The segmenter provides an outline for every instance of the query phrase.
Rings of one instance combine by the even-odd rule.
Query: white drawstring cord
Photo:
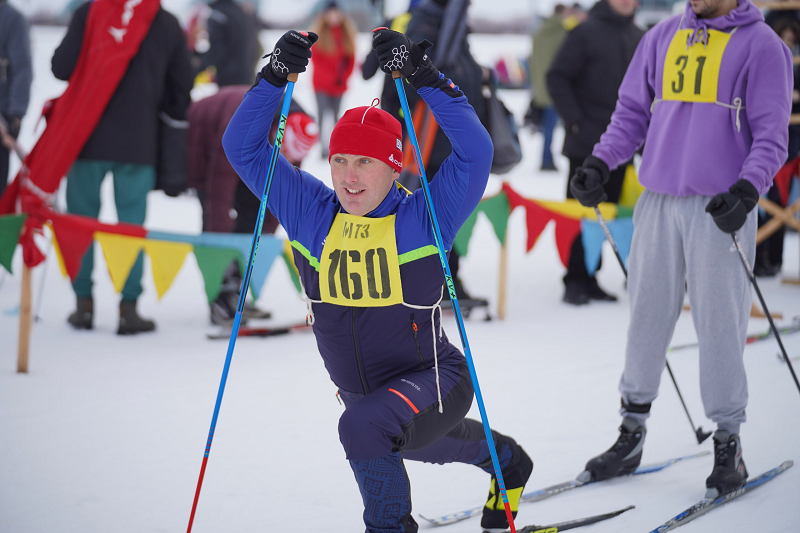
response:
[[[726,108],[732,109],[736,111],[736,116],[735,120],[736,122],[737,132],[741,132],[740,113],[741,110],[745,109],[745,106],[742,105],[742,99],[739,97],[735,97],[733,101],[733,105],[731,105],[718,101],[714,103]]]
[[[437,395],[439,406],[439,412],[443,414],[443,405],[440,384],[440,379],[438,365],[438,361],[437,338],[435,332],[435,313],[438,309],[440,322],[439,327],[439,340],[443,334],[442,313],[441,302],[443,298],[443,288],[442,288],[439,299],[434,305],[428,306],[421,306],[410,304],[404,302],[401,304],[412,309],[425,310],[431,310],[431,317],[433,345],[437,391]],[[312,304],[316,303],[321,304],[322,300],[314,300],[308,297],[301,279],[300,281],[301,289],[299,297],[306,304],[307,310],[306,322],[309,326],[313,326],[315,322],[315,316],[313,310]]]
[[[421,306],[410,304],[403,302],[402,305],[413,309],[424,310],[431,309],[431,315],[433,347],[435,366],[435,373],[437,389],[437,394],[439,406],[439,413],[443,413],[443,406],[441,393],[439,372],[438,365],[437,338],[435,332],[435,313],[438,309],[440,322],[439,333],[439,339],[441,339],[443,332],[441,302],[443,298],[443,285],[442,288],[439,300],[433,306]]]

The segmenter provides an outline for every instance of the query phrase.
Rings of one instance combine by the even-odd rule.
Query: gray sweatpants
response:
[[[647,404],[655,400],[666,361],[666,353],[682,308],[686,280],[693,321],[699,340],[700,385],[706,415],[722,429],[737,434],[744,420],[748,397],[743,355],[752,297],[750,283],[731,236],[719,230],[704,209],[710,198],[705,196],[678,197],[645,191],[637,202],[634,213],[634,231],[629,262],[628,283],[631,311],[625,367],[620,383],[620,391],[624,403]],[[754,260],[757,212],[753,209],[744,225],[737,233],[751,266]],[[644,423],[649,414],[627,412],[623,407],[621,414]]]

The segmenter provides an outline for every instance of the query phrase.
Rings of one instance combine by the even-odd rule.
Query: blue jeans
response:
[[[551,148],[554,130],[559,118],[559,117],[554,107],[550,106],[543,109],[543,128],[544,140],[542,160],[542,167],[554,166],[554,160]]]

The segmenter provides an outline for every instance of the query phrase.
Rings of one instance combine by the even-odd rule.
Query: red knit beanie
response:
[[[331,134],[329,146],[329,158],[335,154],[347,154],[368,156],[382,161],[398,172],[402,169],[402,130],[399,121],[389,113],[375,107],[379,101],[376,97],[371,106],[358,107],[346,111],[336,124]]]

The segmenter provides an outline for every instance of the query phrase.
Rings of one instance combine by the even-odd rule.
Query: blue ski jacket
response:
[[[337,216],[344,211],[333,190],[312,175],[291,165],[283,156],[279,156],[267,205],[285,229],[291,242],[294,257],[314,318],[313,327],[320,353],[333,382],[342,390],[366,394],[403,374],[433,367],[437,356],[439,366],[458,367],[464,356],[449,342],[440,325],[441,309],[436,306],[441,299],[444,277],[422,188],[412,194],[398,186],[393,188],[377,208],[359,220],[365,224],[374,219],[394,216],[396,255],[402,286],[402,303],[385,306],[342,305],[322,302],[321,282],[343,283],[342,292],[360,292],[361,277],[344,269],[324,271],[323,247]],[[453,151],[429,184],[445,248],[449,251],[458,230],[480,201],[488,180],[493,154],[491,139],[461,91],[454,97],[437,88],[425,87],[417,91],[430,107],[439,125],[451,141]],[[273,147],[267,139],[273,114],[281,102],[284,90],[262,79],[246,94],[223,136],[223,146],[230,163],[254,194],[262,196]],[[376,276],[368,274],[372,292]],[[334,269],[340,264],[333,260]]]

